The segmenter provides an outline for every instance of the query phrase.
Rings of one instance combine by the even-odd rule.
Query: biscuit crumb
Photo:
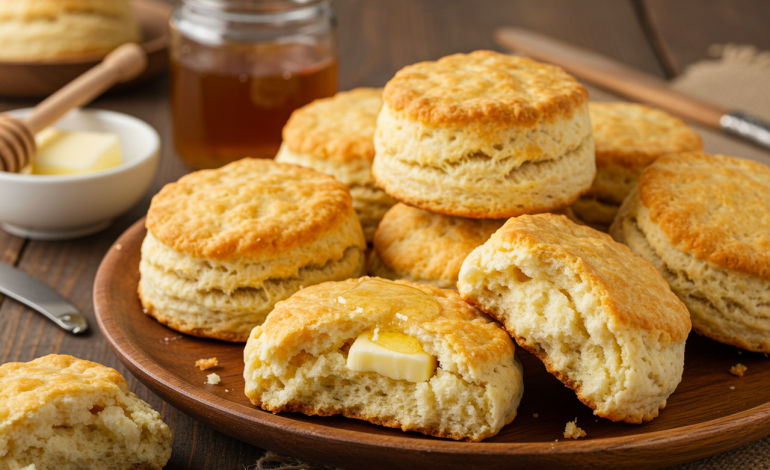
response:
[[[733,390],[736,388],[734,386],[730,386],[730,389]]]
[[[120,244],[116,244],[115,246],[116,250],[120,250],[122,249],[122,245]]]
[[[344,305],[345,304],[347,303],[346,299],[341,296],[340,295],[337,299],[337,302]]]
[[[144,314],[147,314],[148,312],[149,311],[145,308],[142,309],[142,310]]]
[[[566,423],[565,429],[563,434],[564,438],[571,439],[577,439],[586,436],[586,432],[580,428],[576,426],[577,418],[574,419],[576,420]]]
[[[745,372],[748,368],[744,365],[743,365],[739,363],[730,368],[729,372],[733,375],[740,377],[743,377]]]
[[[209,369],[218,365],[218,361],[216,357],[212,357],[214,358],[204,359],[200,359],[195,362],[195,366],[199,368],[201,370],[205,370]]]
[[[207,384],[215,385],[220,383],[221,381],[220,377],[216,373],[212,373],[207,376]]]
[[[539,414],[538,413],[534,413],[533,416],[534,418],[538,418],[539,416]]]

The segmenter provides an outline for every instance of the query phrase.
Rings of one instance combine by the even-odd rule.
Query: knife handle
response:
[[[607,58],[601,55],[529,30],[511,27],[506,27],[496,30],[496,39],[499,44],[538,60],[558,65],[570,73],[609,90],[639,101],[664,109],[690,120],[720,130],[722,116],[727,114],[726,110],[683,95],[671,89],[666,81]]]

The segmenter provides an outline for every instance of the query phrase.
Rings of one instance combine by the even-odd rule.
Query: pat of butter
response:
[[[103,132],[77,131],[69,132],[48,127],[36,135],[37,153],[33,161],[32,173],[40,175],[69,175],[87,173],[108,169],[119,165],[122,161],[119,137],[115,134]]]
[[[436,359],[424,351],[416,339],[399,332],[374,330],[376,331],[360,334],[350,348],[347,361],[347,367],[352,370],[360,372],[375,372],[395,380],[406,380],[412,382],[421,382],[429,380],[433,375],[437,365]]]

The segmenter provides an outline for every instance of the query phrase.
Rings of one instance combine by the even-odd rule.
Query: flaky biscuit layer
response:
[[[458,288],[463,299],[485,311],[502,322],[517,342],[540,358],[550,372],[575,391],[580,399],[602,417],[636,423],[653,419],[681,380],[685,341],[690,329],[689,313],[654,267],[608,236],[588,227],[576,225],[563,216],[541,214],[510,219],[491,239],[468,256],[462,267]]]

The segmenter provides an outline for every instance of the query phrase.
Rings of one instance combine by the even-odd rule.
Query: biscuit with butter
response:
[[[597,173],[591,189],[573,204],[572,208],[578,218],[605,232],[613,220],[620,205],[636,183],[643,169],[663,154],[701,150],[703,146],[700,136],[682,120],[661,110],[639,104],[623,102],[590,102],[589,107],[594,139]]]
[[[456,292],[406,281],[394,281],[365,277],[305,288],[288,299],[277,304],[264,323],[252,331],[244,353],[246,394],[254,404],[274,413],[288,411],[324,416],[339,414],[389,427],[459,440],[478,441],[497,434],[502,427],[513,420],[523,391],[521,364],[514,355],[514,346],[508,335],[486,316],[461,300]]]
[[[433,62],[423,62],[403,68],[387,84],[384,90],[384,104],[378,118],[375,140],[376,155],[373,166],[373,174],[377,184],[398,201],[429,211],[470,218],[505,218],[522,214],[552,211],[569,205],[590,188],[595,173],[594,150],[587,104],[588,94],[584,87],[560,68],[531,60],[488,51],[478,51],[468,54],[455,54]]]
[[[130,392],[125,379],[115,370],[95,363],[64,355],[50,355],[25,363],[6,363],[0,367],[0,469],[72,470],[91,469],[132,470],[140,469],[159,470],[165,466],[172,454],[173,433],[151,406]]]
[[[258,159],[243,159],[218,169],[195,172],[165,186],[153,199],[146,219],[147,235],[143,243],[140,270],[139,296],[147,313],[172,328],[191,335],[233,341],[246,341],[252,328],[262,323],[275,304],[306,286],[328,281],[360,276],[363,272],[366,243],[347,187],[330,176],[299,166]]]
[[[104,55],[125,42],[139,42],[142,37],[129,0],[35,0],[13,1],[9,0],[0,2],[0,60],[15,61],[40,61],[98,55]]]
[[[274,161],[303,165],[333,176],[349,187],[355,209],[362,224],[367,241],[371,241],[378,225],[385,213],[396,201],[375,185],[371,172],[371,165],[375,154],[373,139],[378,114],[382,106],[382,89],[360,88],[345,92],[341,92],[330,98],[319,99],[295,111],[283,130],[283,143]]]
[[[616,421],[639,423],[655,418],[681,380],[684,363],[685,342],[691,327],[688,310],[671,291],[657,269],[606,234],[574,223],[563,216],[540,214],[512,218],[483,245],[468,255],[461,269],[458,290],[463,299],[499,320],[518,343],[543,361],[548,371],[574,391],[582,402],[593,409],[596,415]]]
[[[695,152],[661,157],[643,172],[637,187],[623,204],[610,230],[613,237],[657,267],[674,291],[689,309],[695,331],[720,342],[757,352],[770,352],[770,168],[757,162],[733,157]]]

